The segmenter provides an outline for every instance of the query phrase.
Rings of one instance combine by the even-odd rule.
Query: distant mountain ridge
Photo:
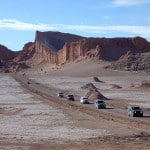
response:
[[[28,68],[32,62],[38,60],[47,62],[54,65],[60,65],[65,63],[72,62],[79,58],[82,59],[89,59],[89,58],[114,62],[118,60],[119,60],[119,67],[121,64],[122,57],[123,59],[123,63],[126,59],[123,56],[129,52],[134,54],[138,53],[146,53],[150,52],[150,42],[149,42],[143,38],[139,37],[127,38],[89,38],[71,34],[67,33],[55,32],[47,31],[49,32],[41,32],[37,31],[35,36],[35,40],[32,44],[32,42],[25,44],[22,51],[16,53],[9,50],[5,48],[5,53],[1,50],[3,47],[0,49],[0,53],[1,55],[0,60],[4,59],[6,61],[11,59],[13,63],[9,63],[9,65],[7,65],[7,69],[10,67],[16,68],[15,65],[19,66],[19,68],[21,68],[20,66],[25,66],[22,68]],[[113,63],[114,65],[110,68],[114,69],[118,68],[115,63]],[[30,59],[30,62],[27,66],[25,65]],[[145,68],[150,68],[150,66],[146,67]],[[145,63],[145,61],[141,62]],[[18,66],[17,69],[15,70],[18,70]]]

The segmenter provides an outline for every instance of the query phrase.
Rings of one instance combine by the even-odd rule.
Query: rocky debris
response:
[[[24,69],[31,68],[25,63],[18,63],[17,68],[18,69]]]
[[[9,62],[5,62],[5,64],[2,64],[4,65],[0,68],[0,72],[9,73],[13,72],[17,72],[24,69],[30,68],[31,67],[26,64],[27,63],[22,62],[8,61]]]
[[[85,58],[90,58],[91,59],[92,58],[103,59],[102,55],[101,54],[101,50],[99,45],[96,46],[96,47],[86,52],[88,53],[85,54]]]
[[[120,58],[118,61],[114,62],[109,66],[107,67],[109,68],[117,70],[133,71],[145,71],[149,73],[150,73],[150,52],[148,53],[133,53],[129,51],[130,52],[128,52],[124,55],[121,57]]]
[[[102,100],[106,100],[109,98],[107,98],[100,93],[97,89],[92,89],[94,90],[90,89],[86,95],[86,97],[87,97],[91,100],[101,99]]]

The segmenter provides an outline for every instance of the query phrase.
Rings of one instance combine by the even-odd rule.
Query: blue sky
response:
[[[145,38],[150,42],[150,0],[6,0],[2,1],[2,0],[0,2],[1,9],[0,10],[0,44],[2,44],[13,50],[21,50],[24,44],[29,41],[34,41],[35,33],[36,30],[43,31],[57,31],[71,33],[89,37],[130,37],[141,36]]]

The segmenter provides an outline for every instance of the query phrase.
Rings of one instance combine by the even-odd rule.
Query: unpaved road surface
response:
[[[148,150],[150,147],[149,139],[150,141],[149,127],[147,122],[143,123],[122,118],[118,119],[114,115],[105,117],[105,112],[101,114],[100,112],[92,108],[88,107],[81,106],[78,102],[72,103],[58,98],[53,94],[57,93],[58,89],[46,87],[31,81],[30,80],[31,84],[27,84],[28,79],[21,77],[16,77],[17,81],[11,76],[1,75],[0,78],[0,145],[0,149],[12,150],[23,149],[27,150],[29,149],[33,150],[42,149],[53,149],[55,150],[60,149],[64,149],[73,150],[77,149],[81,150],[86,149],[91,149],[95,150],[100,149],[108,150],[115,149],[141,149]],[[131,124],[125,124],[126,121],[131,121]]]

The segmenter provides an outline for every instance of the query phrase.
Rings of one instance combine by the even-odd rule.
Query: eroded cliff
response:
[[[36,31],[35,42],[30,42],[25,44],[22,51],[16,53],[16,52],[11,51],[4,46],[0,45],[0,58],[1,62],[1,66],[7,70],[14,71],[12,70],[18,71],[21,69],[25,69],[31,67],[35,64],[42,62],[47,62],[53,65],[59,65],[77,60],[78,58],[82,59],[82,58],[86,59],[93,58],[98,60],[102,60],[116,62],[109,68],[115,69],[124,68],[128,68],[128,65],[132,66],[132,63],[137,64],[135,59],[135,61],[124,63],[129,60],[124,57],[129,52],[132,54],[143,54],[149,52],[150,52],[150,43],[146,40],[140,37],[130,38],[88,38],[71,34],[58,32],[42,32]],[[143,70],[150,67],[149,65],[147,68],[147,64],[150,65],[150,63],[147,63],[145,60],[149,60],[149,56],[148,59],[141,58],[137,59],[138,60],[139,68],[144,68]],[[141,67],[141,63],[144,63],[145,67]],[[141,62],[140,59],[144,59]],[[127,65],[122,65],[126,63]],[[129,56],[128,58],[130,58],[130,54]],[[140,55],[138,56],[144,56]],[[143,57],[146,58],[148,57]]]
[[[68,62],[71,62],[75,60],[79,57],[93,58],[102,59],[108,61],[115,61],[117,60],[123,55],[130,51],[134,53],[141,53],[150,52],[150,43],[144,39],[140,37],[130,38],[87,38],[71,35],[58,32],[57,31],[55,36],[55,32],[38,32],[36,33],[35,44],[35,52],[37,55],[37,57],[49,62],[49,63],[54,64],[60,64]]]

